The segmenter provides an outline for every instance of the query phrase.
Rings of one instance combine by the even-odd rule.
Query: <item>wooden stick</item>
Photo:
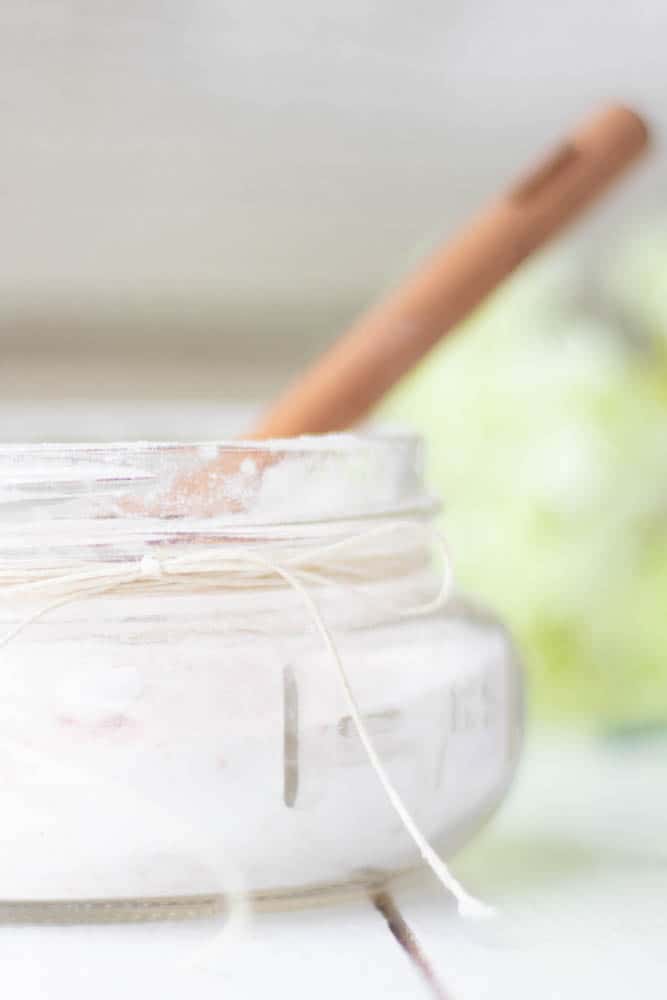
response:
[[[633,110],[615,104],[584,123],[551,154],[431,258],[395,292],[364,315],[320,359],[291,385],[255,427],[250,437],[261,439],[323,433],[347,428],[363,418],[385,393],[529,256],[587,208],[647,148],[649,136],[647,125]]]
[[[648,146],[649,134],[646,124],[634,111],[616,104],[589,120],[420,268],[396,292],[370,310],[279,398],[246,439],[283,438],[345,429],[361,419],[385,393],[534,251],[543,245],[603,193]],[[227,476],[235,473],[248,453],[260,471],[278,459],[280,453],[249,451],[240,447],[177,478],[168,497],[162,497],[150,510],[133,497],[125,501],[126,509],[138,512],[212,515],[226,509],[224,483]]]

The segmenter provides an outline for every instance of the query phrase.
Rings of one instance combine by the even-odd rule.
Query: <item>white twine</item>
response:
[[[150,554],[128,564],[99,563],[58,574],[48,567],[22,571],[23,582],[16,583],[16,567],[0,567],[0,582],[10,580],[9,586],[0,587],[0,596],[6,600],[31,599],[54,595],[54,599],[24,618],[0,639],[0,648],[5,647],[25,629],[51,611],[82,599],[130,590],[152,593],[164,586],[187,585],[201,590],[216,589],[261,588],[282,579],[300,597],[311,620],[322,640],[340,681],[352,719],[371,766],[390,803],[423,859],[446,890],[455,897],[460,915],[477,918],[492,915],[493,909],[470,894],[454,876],[420,830],[389,776],[375,748],[353,692],[336,644],[307,585],[346,582],[349,587],[356,580],[383,579],[405,563],[406,549],[392,555],[386,551],[386,535],[401,531],[413,532],[411,550],[433,538],[439,542],[443,563],[441,584],[435,597],[417,606],[394,610],[399,617],[406,618],[427,615],[443,607],[450,598],[453,580],[451,562],[445,541],[440,535],[413,523],[393,521],[376,527],[369,531],[284,557],[265,555],[251,548],[225,543],[210,551],[163,558]],[[374,550],[372,543],[383,539],[385,544]]]

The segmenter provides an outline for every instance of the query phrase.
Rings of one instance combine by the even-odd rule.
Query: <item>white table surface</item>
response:
[[[256,914],[239,937],[215,939],[221,925],[214,921],[78,927],[1,926],[0,931],[0,967],[3,995],[16,1000],[102,1000],[250,998],[270,997],[365,998],[441,996],[450,1000],[588,998],[665,997],[667,989],[667,740],[613,746],[562,737],[528,746],[524,764],[510,800],[480,838],[459,857],[454,867],[470,888],[498,906],[500,917],[484,925],[459,919],[446,896],[428,880],[393,888],[393,899],[432,969],[437,986],[426,984],[418,968],[392,936],[382,915],[367,900],[298,912]]]

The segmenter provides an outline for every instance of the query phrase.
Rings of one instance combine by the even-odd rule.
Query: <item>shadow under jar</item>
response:
[[[157,444],[4,446],[0,450],[0,756],[1,760],[0,905],[6,918],[98,919],[195,912],[233,889],[278,906],[367,887],[417,864],[419,854],[383,791],[360,740],[340,676],[301,592],[274,569],[291,565],[331,632],[359,709],[385,770],[425,836],[445,854],[460,846],[499,804],[515,768],[521,732],[521,673],[508,635],[499,623],[455,594],[439,610],[408,613],[431,602],[443,576],[433,544],[437,504],[423,492],[421,442],[402,435],[337,435],[258,444],[182,445]],[[205,465],[215,470],[205,517],[193,496],[175,485]]]

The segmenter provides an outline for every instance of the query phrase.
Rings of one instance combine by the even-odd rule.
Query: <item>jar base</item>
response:
[[[186,895],[170,895],[138,898],[49,900],[0,900],[0,926],[13,924],[50,925],[80,925],[178,921],[219,918],[231,911],[230,897],[220,893]],[[284,911],[331,905],[370,897],[391,885],[409,882],[429,873],[428,868],[417,862],[392,872],[370,869],[346,880],[252,891],[247,895],[251,909],[257,912]],[[501,793],[480,815],[456,828],[439,846],[442,857],[451,856],[491,818],[503,797]]]

